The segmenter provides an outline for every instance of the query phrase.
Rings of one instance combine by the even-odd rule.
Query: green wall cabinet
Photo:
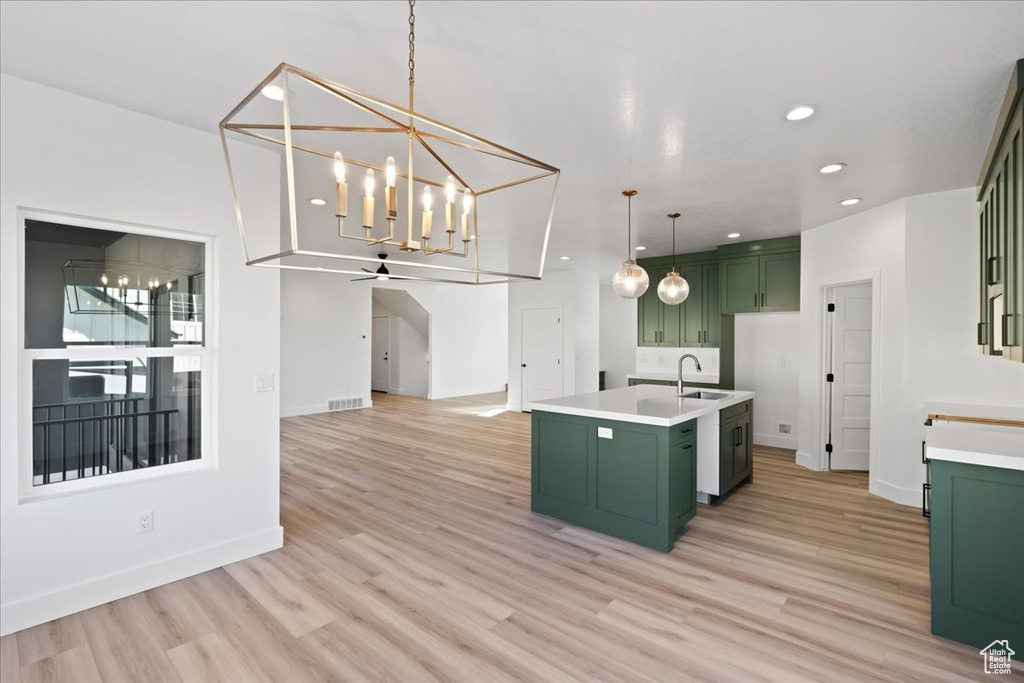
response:
[[[759,265],[757,256],[723,259],[720,264],[721,274],[721,313],[726,314],[753,312],[758,311],[760,291]]]
[[[1024,642],[1024,471],[931,459],[930,464],[930,553],[932,633],[980,649],[993,641],[1008,639],[1013,647]]]
[[[1024,105],[1021,100],[1024,89],[1024,60],[1019,60],[1012,79],[978,185],[980,258],[979,267],[979,322],[977,328],[977,342],[982,353],[1024,362],[1024,291],[1024,172],[1024,149],[1022,143],[1024,124]]]
[[[696,420],[669,427],[658,427],[619,421],[572,416],[533,409],[532,415],[532,477],[531,510],[664,552],[671,551],[677,538],[685,532],[685,524],[696,515]],[[598,427],[610,430],[606,436],[599,436]]]
[[[721,339],[721,304],[719,300],[720,282],[717,252],[704,252],[695,254],[660,257],[639,260],[639,264],[647,270],[650,278],[650,287],[638,301],[638,346],[649,347],[719,347]],[[681,305],[668,305],[663,303],[657,295],[657,285],[671,270],[674,262],[676,269],[689,285],[690,291],[688,298]]]
[[[671,268],[654,268],[646,267],[650,280],[650,284],[647,290],[638,301],[638,345],[649,347],[680,347],[681,312],[679,306],[668,306],[661,301],[657,294],[657,285],[668,273]]]
[[[721,277],[721,312],[725,314],[760,312],[798,311],[800,302],[800,251],[781,251],[772,253],[725,258],[720,261]]]

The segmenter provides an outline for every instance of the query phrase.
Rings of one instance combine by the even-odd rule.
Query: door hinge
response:
[[[559,316],[556,321],[558,323],[562,322],[561,321]]]
[[[826,454],[827,453],[832,453],[833,451],[833,444],[829,443],[827,443],[825,447]]]
[[[833,303],[828,303],[827,306],[827,312],[835,312],[835,304]]]
[[[826,381],[830,383],[834,382],[834,374],[832,373],[827,373],[826,377]]]

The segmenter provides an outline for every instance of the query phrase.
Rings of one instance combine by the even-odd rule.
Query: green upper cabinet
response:
[[[704,252],[692,254],[641,259],[640,263],[648,272],[651,283],[648,289],[638,302],[638,346],[655,347],[719,347],[721,332],[717,252]],[[657,295],[657,285],[674,268],[687,282],[690,288],[689,296],[681,305],[665,305]]]
[[[979,320],[977,331],[979,348],[983,353],[1017,361],[1024,361],[1024,294],[1024,152],[1021,141],[1024,136],[1024,60],[1018,60],[978,183],[980,259],[978,266],[979,282]]]
[[[681,275],[688,283],[690,290],[687,299],[678,306],[666,307],[678,309],[681,317],[681,346],[688,347],[698,347],[704,344],[705,325],[704,308],[705,310],[704,266],[700,265],[683,266],[679,270]]]
[[[720,288],[720,266],[716,264],[708,264],[703,266],[704,285],[704,320],[705,330],[703,346],[716,348],[720,346],[721,340],[721,311]]]
[[[719,246],[721,293],[721,313],[726,314],[757,312],[799,311],[800,299],[800,237],[795,236]]]
[[[759,278],[759,265],[757,256],[723,259],[720,264],[721,280],[721,313],[730,314],[758,311],[760,291]]]
[[[719,348],[722,343],[722,315],[751,312],[799,311],[800,287],[800,237],[795,236],[744,243],[723,245],[714,251],[642,259],[639,263],[649,272],[650,286],[638,302],[638,347],[706,347]],[[674,266],[690,287],[689,297],[682,304],[675,306],[666,305],[657,296],[657,286]]]
[[[800,253],[796,252],[759,256],[760,292],[760,312],[794,311],[800,310]]]

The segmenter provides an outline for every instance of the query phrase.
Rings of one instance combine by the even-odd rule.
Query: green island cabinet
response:
[[[696,515],[696,419],[666,428],[629,422],[575,416],[534,409],[532,413],[532,483],[531,510],[663,552],[671,551],[676,539],[684,533],[686,523]]]
[[[933,459],[928,461],[930,472],[930,495],[926,510],[930,517],[931,633],[978,648],[983,648],[995,640],[1008,640],[1019,652],[1024,643],[1024,471],[983,465]]]
[[[723,245],[718,248],[720,278],[720,307],[723,314],[794,311],[799,310],[800,296],[800,236],[794,236],[752,242]]]
[[[978,231],[980,244],[979,281],[979,321],[977,327],[977,342],[982,353],[1016,361],[1024,361],[1024,228],[1024,145],[1022,131],[1024,127],[1024,60],[1018,60],[978,182]]]
[[[753,401],[748,401],[723,409],[720,414],[719,443],[719,497],[724,495],[742,483],[752,482],[753,465],[752,434],[751,430],[753,405]]]

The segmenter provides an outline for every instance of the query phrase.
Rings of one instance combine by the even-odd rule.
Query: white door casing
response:
[[[522,309],[521,342],[521,366],[522,410],[528,411],[530,402],[560,397],[563,396],[563,367],[561,363],[562,341],[561,308],[556,308]]]
[[[384,317],[372,317],[371,342],[371,390],[376,391],[387,392],[390,387],[390,318]]]
[[[832,314],[832,371],[833,375],[830,420],[831,441],[833,448],[830,460],[830,469],[845,470],[869,470],[871,397],[872,299],[872,283],[859,283],[837,287],[833,290],[835,310]]]

